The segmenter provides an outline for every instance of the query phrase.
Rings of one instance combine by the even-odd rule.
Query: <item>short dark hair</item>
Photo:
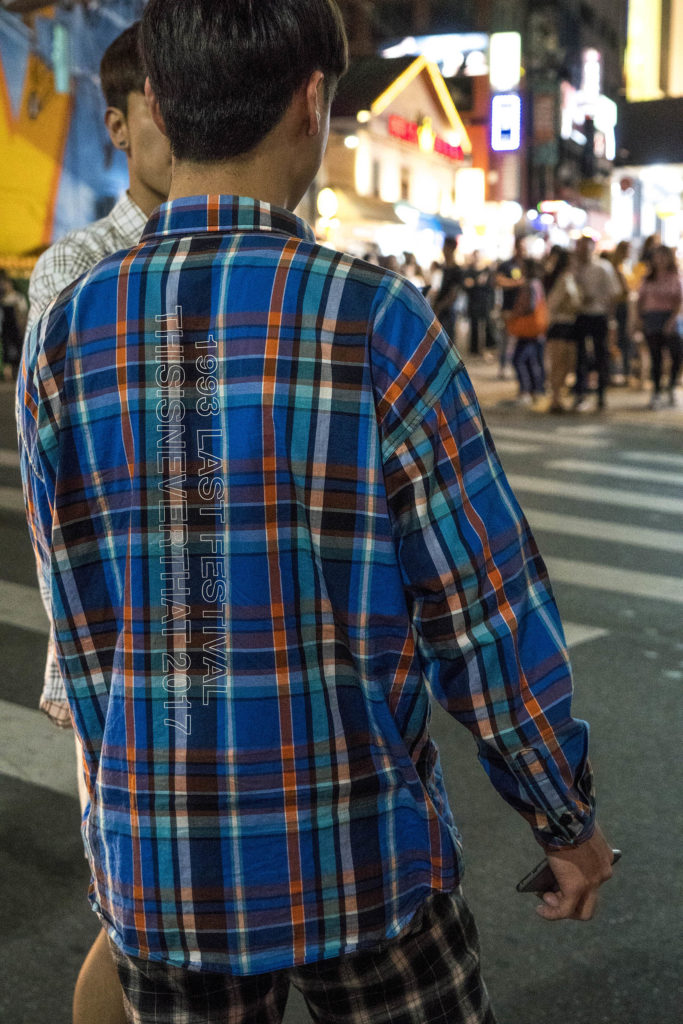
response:
[[[107,48],[100,63],[100,77],[101,87],[108,107],[114,107],[122,111],[127,117],[128,111],[128,97],[131,92],[144,92],[146,73],[139,46],[140,24],[138,20],[121,33]]]
[[[279,123],[294,95],[316,69],[324,72],[328,87],[345,73],[348,62],[348,46],[343,20],[335,0],[151,0],[143,13],[141,38],[144,61],[164,119],[173,154],[176,158],[205,163],[230,159],[250,151]]]

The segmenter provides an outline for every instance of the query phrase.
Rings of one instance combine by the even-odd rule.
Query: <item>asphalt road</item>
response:
[[[476,760],[473,740],[437,707],[433,720],[454,811],[464,836],[468,868],[464,886],[480,925],[485,973],[501,1024],[674,1024],[680,1020],[678,908],[675,893],[680,891],[680,844],[676,837],[675,782],[680,780],[677,734],[683,666],[682,606],[683,602],[683,450],[680,414],[640,414],[644,397],[605,414],[551,419],[497,404],[512,394],[482,373],[481,390],[493,436],[549,567],[571,647],[576,687],[575,712],[590,721],[601,821],[610,841],[625,852],[592,923],[546,924],[534,914],[534,897],[517,895],[514,885],[540,857],[526,824],[497,797]],[[98,928],[86,902],[87,871],[80,846],[71,736],[57,732],[36,709],[41,683],[46,627],[39,604],[19,488],[10,387],[0,383],[0,964],[0,1021],[10,1024],[69,1024],[72,987],[82,959]],[[297,993],[291,995],[285,1024],[307,1024],[309,1017]]]

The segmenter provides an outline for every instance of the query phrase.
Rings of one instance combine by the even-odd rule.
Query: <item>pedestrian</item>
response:
[[[124,194],[104,218],[67,234],[46,250],[37,261],[29,285],[29,327],[33,324],[46,307],[60,292],[107,255],[130,247],[139,240],[148,216],[167,197],[170,184],[171,160],[168,140],[163,137],[151,120],[143,92],[144,74],[138,55],[139,21],[120,34],[105,51],[100,65],[100,81],[106,104],[105,125],[112,145],[126,155],[129,184]]]
[[[631,243],[624,239],[616,247],[609,257],[618,279],[619,285],[619,290],[614,310],[614,315],[616,322],[617,346],[619,351],[621,364],[619,368],[625,385],[629,384],[631,373],[631,366],[633,359],[633,344],[629,322],[629,303],[631,290],[629,285],[625,267],[630,255]]]
[[[638,311],[651,359],[651,375],[653,390],[649,406],[653,409],[659,409],[663,403],[661,388],[663,353],[666,348],[670,355],[670,370],[668,392],[668,404],[672,406],[676,404],[675,390],[682,363],[681,338],[678,332],[677,322],[682,303],[681,281],[673,250],[661,244],[652,253],[650,270],[640,288],[638,299]]]
[[[132,1021],[281,1021],[290,982],[300,988],[317,1021],[489,1024],[495,1020],[480,974],[476,929],[459,888],[462,855],[429,728],[429,690],[471,731],[496,789],[525,817],[548,854],[560,891],[546,894],[538,912],[548,920],[591,917],[601,882],[611,874],[611,853],[596,823],[585,724],[571,717],[571,672],[545,568],[503,473],[460,357],[419,292],[400,276],[318,245],[310,228],[293,213],[320,167],[327,140],[331,98],[348,59],[342,17],[331,0],[267,0],[244,6],[213,0],[150,0],[142,19],[150,110],[171,141],[175,164],[169,201],[151,216],[138,247],[109,257],[60,297],[29,334],[19,390],[22,469],[31,533],[40,567],[50,586],[58,654],[83,752],[89,798],[82,829],[93,876],[89,898],[108,929]]]
[[[414,254],[407,251],[403,253],[404,259],[400,272],[413,283],[414,286],[421,290],[426,287],[426,280],[422,269],[418,264]]]
[[[433,306],[435,314],[454,345],[456,340],[456,304],[462,292],[463,280],[463,271],[456,261],[457,237],[453,236],[445,236],[443,244],[443,262],[441,268],[441,279]]]
[[[549,369],[549,379],[551,394],[548,411],[552,413],[564,413],[563,393],[567,377],[576,368],[576,342],[575,327],[577,315],[581,306],[581,298],[574,274],[571,255],[567,250],[560,248],[554,252],[548,263],[548,270],[545,282],[549,320],[549,326],[547,336],[547,350]]]
[[[574,408],[578,410],[584,408],[589,368],[588,344],[589,338],[592,345],[593,362],[597,370],[597,410],[605,409],[605,396],[609,380],[609,360],[608,339],[609,319],[620,294],[620,283],[610,262],[595,257],[595,241],[592,237],[584,235],[577,242],[575,256],[575,274],[581,297],[581,309],[576,321],[577,355],[576,378]]]
[[[516,340],[509,330],[508,323],[516,304],[523,281],[524,268],[526,257],[525,242],[523,237],[517,236],[514,243],[514,248],[512,256],[499,264],[496,276],[496,283],[501,295],[500,316],[503,322],[504,329],[500,332],[499,376],[502,380],[509,375],[511,358],[516,344]]]
[[[513,363],[517,375],[519,387],[518,404],[529,406],[543,397],[545,386],[544,355],[545,334],[548,328],[548,311],[538,263],[532,259],[525,259],[523,283],[517,292],[517,297],[507,324],[508,331],[515,340]]]
[[[27,319],[27,303],[24,295],[19,292],[14,282],[4,268],[0,268],[0,333],[2,344],[3,375],[5,379],[16,380],[18,367],[21,359],[22,341]]]
[[[495,297],[495,287],[491,270],[484,264],[480,251],[474,250],[470,260],[464,271],[463,285],[467,301],[467,313],[470,324],[470,355],[481,355],[481,339],[483,334],[485,351],[496,347],[496,337],[493,327],[492,319]]]
[[[152,121],[144,95],[145,72],[139,55],[139,21],[120,33],[105,51],[100,64],[100,81],[106,104],[105,123],[112,144],[126,154],[129,180],[129,187],[106,217],[69,233],[45,251],[38,260],[29,284],[29,326],[36,321],[47,305],[67,287],[106,256],[129,248],[138,242],[150,214],[169,195],[171,162],[169,142]],[[74,993],[74,1024],[117,1024],[125,1021],[122,994],[106,935],[102,929],[90,951],[79,974]],[[40,707],[55,725],[71,729],[72,721],[63,681],[51,636],[48,647]],[[76,762],[82,813],[89,798],[83,782],[83,753],[76,735]],[[50,599],[39,574],[42,597],[49,615]]]

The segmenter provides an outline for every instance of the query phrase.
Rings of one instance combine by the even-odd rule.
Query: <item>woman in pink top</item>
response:
[[[668,347],[671,357],[671,368],[669,388],[669,403],[675,406],[675,388],[682,361],[681,340],[677,331],[677,318],[682,305],[683,295],[680,278],[673,251],[666,246],[660,245],[654,251],[651,258],[651,269],[639,290],[638,311],[651,356],[651,369],[653,392],[650,408],[658,408],[662,405],[661,386],[663,349]]]

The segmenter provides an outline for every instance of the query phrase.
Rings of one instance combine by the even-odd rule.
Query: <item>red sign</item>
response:
[[[390,135],[399,139],[417,146],[421,145],[419,133],[422,127],[417,123],[408,121],[396,115],[389,117],[388,129]],[[453,161],[460,162],[464,159],[462,147],[452,145],[438,135],[433,135],[433,151]]]

